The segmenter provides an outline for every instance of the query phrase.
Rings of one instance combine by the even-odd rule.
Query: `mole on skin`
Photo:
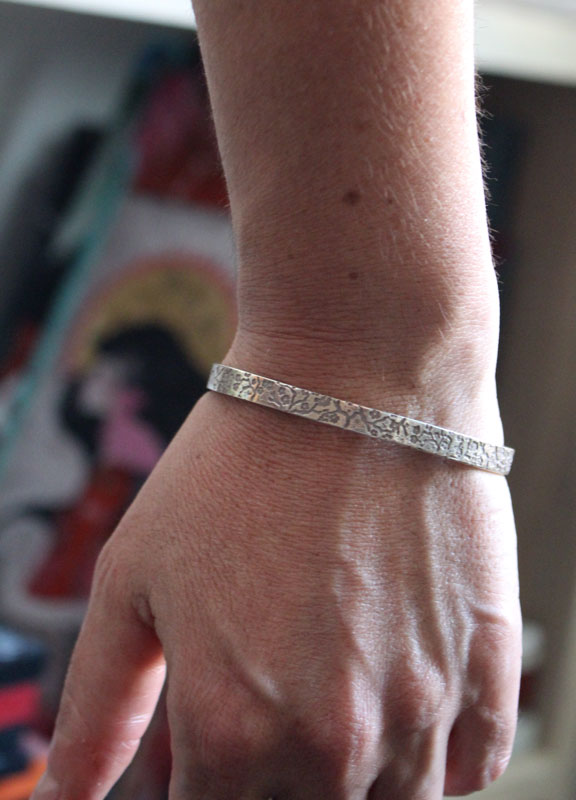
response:
[[[360,201],[361,197],[360,192],[351,189],[344,194],[343,198],[343,202],[344,202],[350,205],[356,205]]]

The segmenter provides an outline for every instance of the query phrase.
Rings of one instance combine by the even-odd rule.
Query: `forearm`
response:
[[[249,0],[194,0],[229,194],[238,251],[240,333],[301,343],[307,352],[319,345],[325,356],[333,344],[335,357],[358,363],[363,357],[381,359],[381,367],[419,365],[441,346],[452,359],[452,348],[477,346],[487,360],[495,361],[498,321],[497,290],[490,252],[475,115],[472,0],[423,2],[419,0],[267,0],[264,4]]]

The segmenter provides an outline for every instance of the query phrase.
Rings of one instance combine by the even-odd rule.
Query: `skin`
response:
[[[510,755],[516,720],[521,641],[514,521],[506,478],[404,448],[380,443],[209,392],[200,400],[101,555],[87,617],[69,671],[46,776],[31,800],[101,800],[129,763],[152,712],[167,671],[167,699],[174,758],[170,800],[327,800],[433,800],[480,790],[503,772]],[[475,113],[471,0],[433,0],[422,12],[422,0],[267,0],[265,6],[252,0],[195,0],[195,8],[230,198],[239,262],[239,328],[226,363],[346,399],[424,419],[499,444],[503,439],[494,379],[498,337],[498,292],[489,247]]]

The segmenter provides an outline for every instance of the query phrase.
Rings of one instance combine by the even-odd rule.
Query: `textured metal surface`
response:
[[[234,397],[374,438],[393,442],[498,474],[507,475],[512,465],[514,450],[508,447],[490,444],[448,429],[393,413],[366,407],[347,401],[334,398],[221,364],[214,364],[207,384],[208,389]]]

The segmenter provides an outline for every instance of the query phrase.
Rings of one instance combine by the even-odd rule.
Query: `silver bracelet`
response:
[[[367,407],[321,394],[222,364],[213,364],[207,386],[211,390],[374,438],[394,442],[498,474],[507,476],[512,464],[515,450],[505,446],[490,444],[448,429],[393,413]]]

